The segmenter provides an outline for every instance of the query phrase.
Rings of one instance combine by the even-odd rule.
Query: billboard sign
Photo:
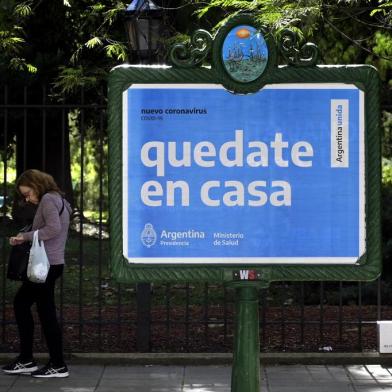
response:
[[[187,84],[134,84],[123,92],[123,255],[130,263],[275,264],[354,264],[366,251],[365,222],[364,94],[356,85],[342,83],[314,83],[310,84],[271,84],[252,95],[234,95],[218,84]]]
[[[272,281],[358,281],[376,279],[381,271],[380,188],[381,183],[379,109],[379,77],[376,69],[368,65],[317,65],[317,46],[311,43],[301,44],[296,32],[285,30],[275,37],[249,14],[230,17],[214,36],[203,30],[196,31],[189,42],[173,45],[168,54],[172,65],[121,65],[112,70],[109,79],[109,158],[110,248],[112,275],[120,282],[226,282],[232,286],[254,280],[259,287],[267,287]],[[278,65],[278,58],[284,59],[287,65]]]

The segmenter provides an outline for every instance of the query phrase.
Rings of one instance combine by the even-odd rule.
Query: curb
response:
[[[188,365],[197,366],[220,365],[231,365],[233,357],[231,353],[72,353],[66,355],[66,360],[73,364],[91,364],[114,365],[160,365],[167,366],[171,365],[182,366]],[[371,364],[392,366],[392,354],[380,354],[376,352],[367,352],[363,353],[260,353],[260,363],[264,365],[347,365]],[[16,353],[0,353],[0,362],[8,361],[16,357]],[[36,359],[47,360],[49,355],[42,353],[35,354]]]
[[[116,364],[153,365],[192,365],[196,366],[211,365],[232,365],[233,354],[229,353],[112,353],[73,353],[70,358],[72,362],[84,363],[95,362],[93,363]],[[309,365],[334,365],[357,364],[367,364],[392,365],[392,354],[382,354],[370,352],[372,353],[260,353],[260,363],[264,365],[292,365],[296,364]]]

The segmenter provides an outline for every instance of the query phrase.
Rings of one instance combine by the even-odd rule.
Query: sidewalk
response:
[[[0,373],[0,392],[156,392],[230,392],[230,386],[231,366],[170,366],[150,365],[146,366],[132,365],[123,366],[115,365],[95,365],[75,364],[69,363],[70,377],[63,379],[35,379],[29,376],[11,376]],[[379,365],[300,365],[268,366],[262,365],[261,370],[261,383],[260,391],[265,392],[373,392],[392,391],[392,367],[383,367]]]

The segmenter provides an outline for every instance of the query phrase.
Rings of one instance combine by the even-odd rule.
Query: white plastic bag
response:
[[[27,269],[27,276],[30,281],[36,283],[44,283],[47,277],[50,266],[45,250],[43,241],[38,241],[38,230],[33,233],[33,239],[31,248],[29,258]]]

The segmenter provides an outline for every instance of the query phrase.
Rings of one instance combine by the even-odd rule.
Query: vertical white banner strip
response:
[[[332,99],[331,102],[331,167],[336,168],[349,168],[349,100],[344,100]]]

